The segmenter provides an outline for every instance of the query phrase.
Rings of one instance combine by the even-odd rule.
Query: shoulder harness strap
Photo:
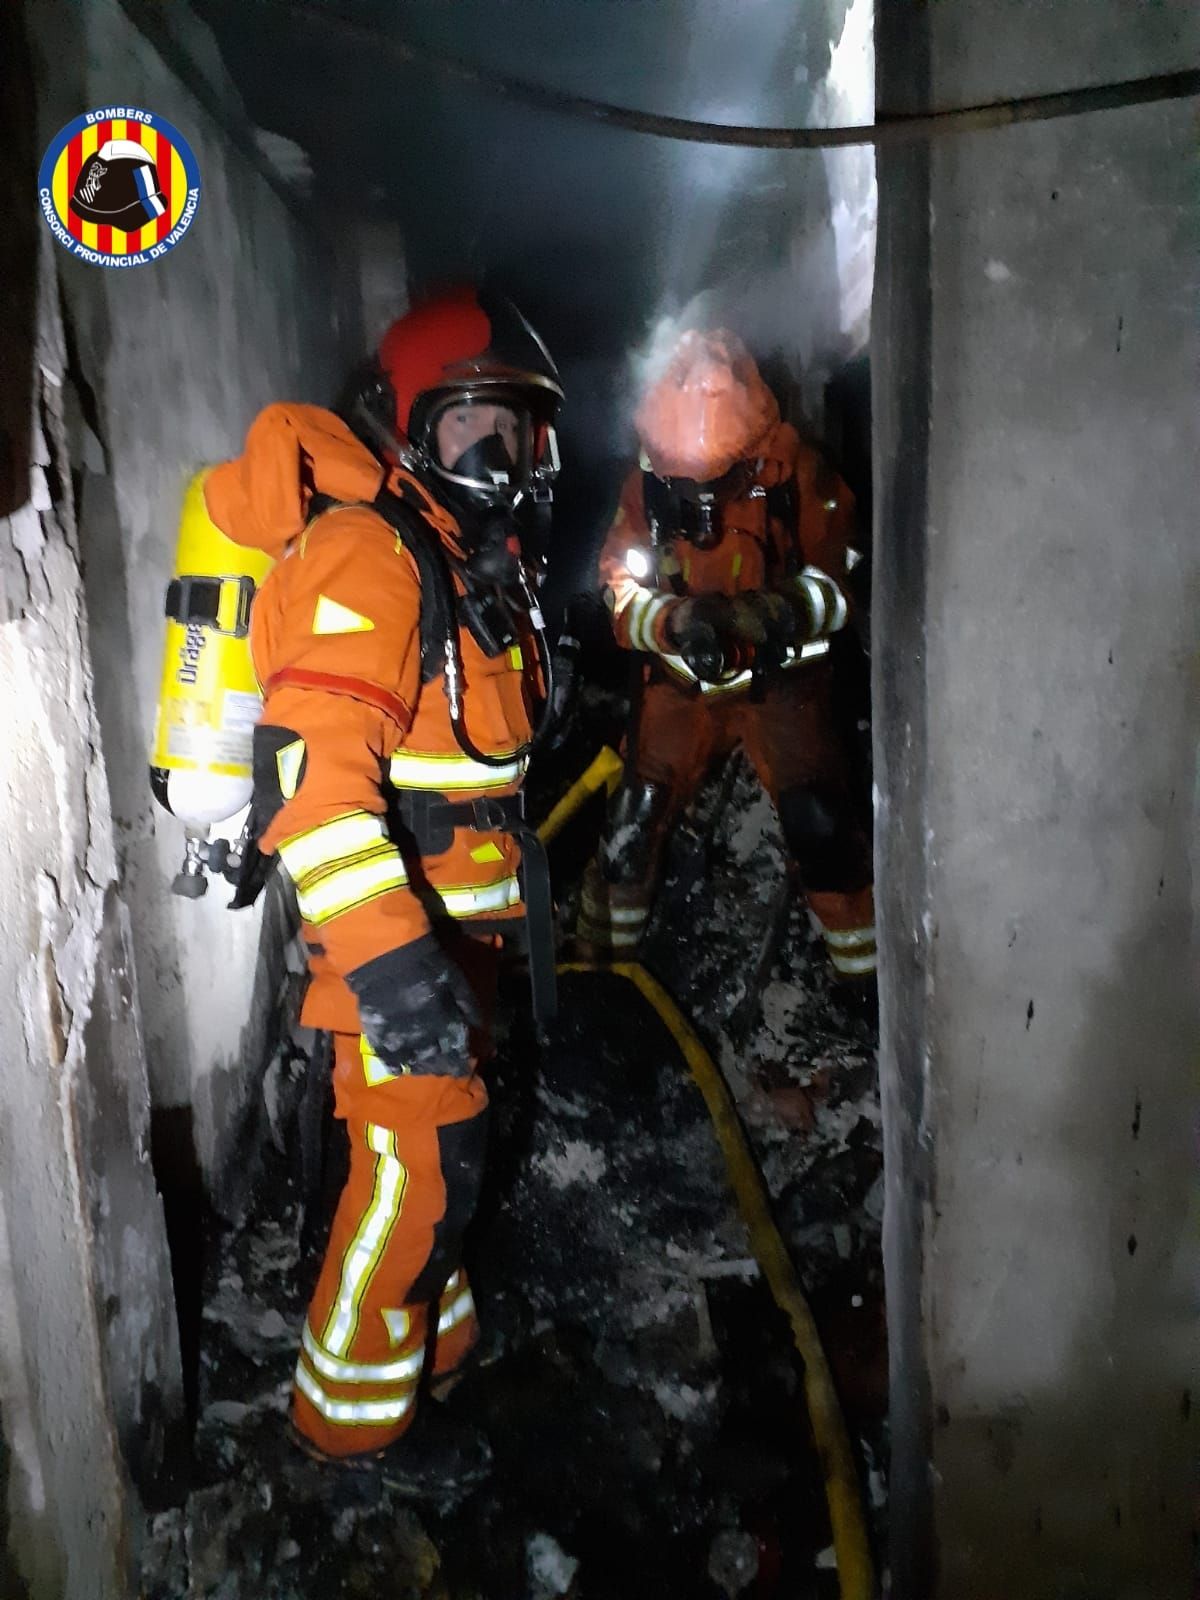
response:
[[[445,663],[445,642],[449,629],[457,625],[446,599],[453,589],[439,537],[418,509],[389,491],[383,490],[369,507],[385,520],[412,556],[417,567],[420,589],[420,638],[422,683],[429,683],[443,671]],[[310,504],[309,526],[319,516],[347,503],[316,493]]]

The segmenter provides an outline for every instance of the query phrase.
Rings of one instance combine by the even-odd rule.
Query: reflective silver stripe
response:
[[[664,608],[671,604],[674,597],[639,585],[634,588],[632,594],[615,611],[614,615],[627,617],[630,647],[636,650],[654,652],[658,650],[654,636],[654,622]]]
[[[751,671],[747,670],[714,684],[697,679],[680,656],[663,654],[662,659],[669,669],[687,682],[697,684],[702,694],[706,696],[740,691],[749,687],[752,677]],[[781,664],[782,670],[790,670],[807,662],[827,655],[830,650],[828,638],[822,638],[805,644],[798,650],[789,648],[786,658]]]
[[[624,930],[612,927],[609,931],[609,941],[612,947],[630,947],[635,945],[640,941],[642,930]]]
[[[447,1306],[441,1312],[438,1320],[437,1331],[439,1335],[445,1334],[461,1324],[474,1314],[475,1307],[471,1290],[466,1288]]]
[[[334,1399],[325,1392],[301,1361],[297,1366],[295,1377],[296,1385],[326,1420],[335,1423],[354,1425],[382,1424],[401,1420],[413,1407],[415,1396],[413,1392],[388,1400],[347,1401]]]
[[[751,680],[751,674],[748,670],[739,673],[719,684],[710,684],[698,679],[681,656],[663,652],[662,658],[666,665],[681,677],[690,683],[698,683],[703,693],[724,692],[748,686]]]
[[[374,1051],[365,1035],[360,1035],[360,1057],[363,1068],[364,1080],[368,1086],[377,1086],[394,1078],[399,1075],[388,1068]]]
[[[608,906],[604,908],[610,922],[614,924],[639,925],[647,920],[649,913],[649,907],[636,907],[628,908]]]
[[[639,587],[624,609],[628,612],[628,623],[630,643],[631,647],[638,650],[648,649],[644,627],[645,618],[653,601],[653,596],[651,591]]]
[[[394,1133],[370,1122],[366,1126],[367,1143],[377,1156],[374,1187],[372,1199],[344,1256],[338,1293],[321,1338],[322,1346],[335,1356],[344,1357],[356,1328],[361,1299],[377,1267],[390,1232],[401,1211],[408,1173],[396,1156]]]
[[[655,639],[654,627],[656,619],[671,602],[673,597],[666,595],[659,595],[654,598],[646,609],[640,620],[639,630],[644,640],[642,648],[651,652],[657,652],[659,648]]]
[[[447,913],[454,917],[466,917],[482,911],[493,911],[506,909],[520,902],[520,887],[518,879],[513,875],[486,885],[474,887],[434,887]]]
[[[328,1354],[319,1346],[306,1321],[302,1334],[302,1346],[315,1370],[324,1377],[341,1383],[390,1382],[401,1383],[415,1381],[422,1369],[424,1356],[423,1348],[408,1356],[384,1363],[362,1364],[339,1359]]]
[[[581,909],[592,923],[603,926],[621,925],[641,927],[649,917],[649,907],[617,907],[595,897],[589,888],[585,887],[581,899]]]
[[[831,963],[837,971],[848,974],[861,974],[875,971],[877,967],[877,955],[875,951],[859,955],[851,955],[844,952],[830,949],[829,953]]]
[[[805,644],[797,652],[794,648],[789,647],[783,667],[789,669],[807,661],[828,655],[830,648],[829,639],[819,639]]]
[[[280,844],[277,852],[292,880],[298,883],[309,872],[333,863],[342,858],[355,856],[377,844],[389,841],[383,818],[362,810],[356,810],[319,825]]]
[[[401,1344],[410,1335],[412,1323],[411,1315],[407,1310],[400,1308],[384,1308],[381,1314],[387,1330],[390,1343],[394,1346]]]
[[[848,608],[845,596],[835,580],[818,567],[810,565],[804,568],[800,576],[807,592],[812,593],[811,585],[817,585],[822,594],[822,610],[820,627],[814,627],[814,634],[828,635],[840,630],[847,620]],[[832,606],[832,618],[829,613]]]
[[[463,789],[487,789],[505,787],[521,780],[527,768],[527,759],[506,761],[500,766],[489,766],[459,754],[432,754],[402,749],[395,752],[390,759],[389,774],[391,783],[398,788],[428,789],[442,792]]]
[[[805,569],[799,576],[797,580],[807,599],[811,615],[810,622],[810,632],[814,639],[820,637],[826,632],[827,607],[824,588],[813,574],[811,569]]]
[[[829,946],[840,948],[850,948],[856,946],[876,943],[876,930],[874,926],[843,930],[832,930],[822,926],[823,937]]]
[[[331,871],[313,883],[311,877],[297,884],[297,903],[303,920],[318,926],[351,909],[390,890],[407,885],[408,875],[394,846],[389,845],[375,857]]]
[[[628,618],[628,624],[632,635],[636,618],[649,602],[650,592],[634,582],[622,587],[624,591],[621,595],[613,594],[613,614],[615,618]]]

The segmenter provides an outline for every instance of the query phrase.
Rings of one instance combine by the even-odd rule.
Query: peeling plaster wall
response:
[[[235,453],[256,410],[281,397],[328,403],[359,344],[356,283],[340,267],[311,224],[264,174],[248,127],[206,31],[184,7],[172,8],[165,61],[115,0],[46,1],[35,8],[39,125],[43,139],[86,106],[124,102],[159,112],[185,132],[199,161],[203,196],[190,234],[171,254],[150,266],[126,272],[101,270],[57,253],[79,403],[70,420],[101,717],[124,891],[132,908],[138,975],[155,1106],[191,1109],[195,1150],[210,1188],[215,1188],[270,1031],[254,985],[270,993],[280,974],[271,951],[259,963],[257,913],[228,913],[226,885],[218,881],[203,902],[181,901],[167,892],[182,853],[182,830],[151,803],[145,763],[158,687],[163,589],[171,570],[181,491],[197,466]],[[193,83],[210,106],[219,92],[223,121],[219,125],[192,93]],[[203,75],[178,76],[189,57],[203,64]]]
[[[1194,1221],[1197,1009],[1196,644],[1199,591],[1195,105],[1184,101],[949,138],[881,155],[878,345],[876,676],[884,1090],[888,1183],[885,1247],[893,1369],[892,1575],[897,1600],[1008,1594],[1034,1600],[1155,1600],[1188,1593],[1194,1526],[1197,1241]],[[949,2],[900,14],[878,40],[882,109],[978,103],[1182,69],[1200,57],[1200,15],[1192,5]]]
[[[150,1503],[166,1493],[183,1410],[164,1226],[148,1156],[149,1098],[139,1025],[128,914],[117,890],[117,864],[95,705],[77,538],[65,452],[66,363],[49,240],[42,242],[29,500],[0,522],[0,692],[6,712],[0,782],[0,992],[7,1029],[0,1083],[0,1401],[6,1469],[5,1593],[37,1600],[125,1600],[139,1527],[131,1484]]]

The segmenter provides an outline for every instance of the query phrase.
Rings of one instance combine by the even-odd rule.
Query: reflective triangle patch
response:
[[[504,856],[502,852],[494,842],[488,842],[476,847],[470,851],[471,859],[477,863],[482,863],[504,861]]]
[[[335,601],[324,595],[319,595],[311,628],[314,635],[344,634],[372,631],[376,625],[370,619]]]
[[[384,1308],[381,1312],[388,1334],[390,1344],[395,1347],[404,1342],[411,1330],[411,1317],[409,1312],[403,1309]]]
[[[294,797],[302,775],[305,758],[306,747],[303,739],[296,739],[276,752],[277,772],[280,792],[286,801]]]

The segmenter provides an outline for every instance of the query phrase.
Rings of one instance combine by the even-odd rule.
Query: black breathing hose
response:
[[[541,716],[530,739],[513,751],[498,755],[491,755],[481,750],[471,738],[465,724],[462,662],[458,642],[458,630],[454,623],[457,611],[449,562],[439,544],[435,564],[442,590],[443,612],[449,620],[444,643],[444,691],[448,702],[451,727],[460,750],[470,759],[484,766],[498,768],[528,759],[545,741],[552,730],[555,680],[553,661],[548,642],[543,614],[523,572],[519,572],[518,580],[525,608],[534,634],[545,695]]]

